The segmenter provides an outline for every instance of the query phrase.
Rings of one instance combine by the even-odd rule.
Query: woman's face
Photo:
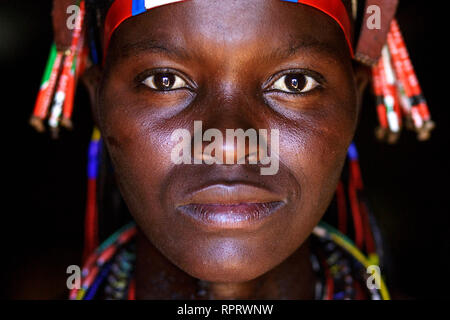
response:
[[[126,21],[116,31],[111,41],[99,93],[99,101],[96,111],[100,128],[112,160],[121,192],[138,225],[146,236],[170,261],[193,277],[214,282],[244,281],[253,279],[274,268],[300,247],[320,219],[331,201],[356,124],[357,116],[357,90],[349,52],[343,33],[331,18],[310,7],[276,0],[225,1],[219,0],[192,0],[157,8]],[[174,164],[170,154],[179,141],[172,141],[171,136],[176,129],[186,129],[194,136],[194,121],[202,121],[203,132],[213,127],[226,135],[226,129],[279,129],[279,171],[274,175],[261,175],[259,164]],[[223,151],[233,152],[235,145],[223,142]]]

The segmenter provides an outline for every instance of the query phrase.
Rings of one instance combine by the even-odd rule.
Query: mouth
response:
[[[282,208],[286,203],[286,199],[263,188],[242,184],[218,184],[207,187],[195,192],[185,201],[176,206],[177,211],[182,215],[188,218],[195,223],[208,229],[222,230],[229,229],[251,229],[257,227],[267,220]]]

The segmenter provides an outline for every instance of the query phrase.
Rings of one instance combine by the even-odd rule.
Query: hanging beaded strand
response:
[[[398,139],[399,133],[402,128],[402,121],[407,129],[415,131],[419,141],[427,140],[430,136],[430,132],[434,129],[435,125],[431,118],[427,103],[423,94],[419,83],[402,35],[398,26],[398,22],[394,19],[391,23],[390,30],[387,37],[387,45],[383,48],[381,58],[378,63],[372,68],[374,92],[377,98],[377,111],[379,122],[376,137],[394,144]],[[385,110],[383,113],[383,106]]]
[[[60,123],[62,127],[71,130],[73,127],[72,120],[71,120],[73,111],[75,95],[76,85],[77,84],[81,74],[83,74],[85,70],[87,65],[88,55],[87,44],[85,44],[85,27],[83,27],[83,30],[79,40],[75,55],[74,54],[71,72],[68,81],[65,100],[64,101]],[[85,11],[84,7],[82,11]]]
[[[64,59],[64,56],[62,52],[58,52],[54,42],[51,47],[50,53],[43,77],[38,95],[36,101],[34,109],[32,116],[30,120],[30,124],[39,132],[45,131],[45,127],[43,123],[47,116],[51,101],[57,84],[61,69],[61,66]]]
[[[72,126],[71,119],[76,86],[79,75],[83,72],[86,65],[87,54],[84,43],[84,34],[85,16],[86,10],[85,5],[85,1],[79,1],[79,13],[76,19],[75,27],[72,33],[72,38],[70,48],[65,51],[58,51],[54,42],[52,46],[33,112],[29,123],[39,132],[45,132],[45,126],[44,121],[47,120],[54,138],[58,138],[59,128],[61,125],[71,130]]]
[[[393,20],[391,24],[390,35],[388,39],[388,43],[392,51],[396,53],[393,57],[395,64],[399,67],[400,80],[411,105],[416,127],[415,129],[418,135],[418,139],[422,141],[428,139],[430,135],[430,131],[436,126],[431,119],[431,117],[426,100],[423,94],[412,63],[410,59],[408,51],[402,35],[397,21]],[[423,121],[417,121],[420,116]]]
[[[349,147],[347,154],[348,172],[348,178],[339,181],[336,191],[337,217],[337,226],[339,231],[345,235],[353,234],[356,245],[359,249],[365,252],[373,264],[379,264],[380,260],[380,255],[382,251],[382,245],[379,237],[375,237],[378,231],[378,227],[369,205],[368,201],[365,195],[364,188],[357,149],[353,142]],[[348,202],[348,207],[351,213],[351,219],[354,230],[347,230],[347,200]]]
[[[85,225],[85,236],[83,258],[84,262],[90,254],[97,248],[99,243],[98,232],[98,217],[97,194],[97,182],[101,158],[101,147],[102,147],[100,131],[96,128],[94,128],[91,141],[89,147],[88,156],[87,179],[87,193],[86,202]]]
[[[73,96],[71,92],[74,88],[75,75],[74,73],[76,66],[76,57],[81,51],[79,44],[82,40],[83,36],[82,32],[85,12],[85,5],[84,1],[80,1],[80,10],[76,21],[76,25],[72,37],[72,42],[69,50],[65,51],[66,58],[64,62],[62,71],[54,98],[49,117],[48,124],[51,129],[54,138],[58,137],[59,128],[64,104],[66,100],[69,96],[73,101]],[[65,119],[68,126],[69,126],[69,119]]]

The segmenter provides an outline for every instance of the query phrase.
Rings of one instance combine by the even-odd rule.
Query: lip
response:
[[[216,184],[204,188],[194,192],[184,201],[180,202],[176,207],[177,211],[187,218],[208,229],[249,229],[257,227],[272,216],[282,207],[286,204],[286,200],[281,196],[263,188],[245,184]]]

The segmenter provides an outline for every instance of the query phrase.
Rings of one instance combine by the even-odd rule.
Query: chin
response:
[[[256,248],[243,247],[239,247],[235,241],[231,240],[218,241],[206,248],[204,247],[200,250],[190,251],[195,253],[183,259],[184,263],[178,265],[180,268],[193,277],[204,281],[221,283],[240,282],[244,282],[252,280],[264,274],[281,262],[282,257],[266,257],[267,253],[262,252]],[[276,258],[277,261],[271,261]]]
[[[183,270],[187,273],[193,277],[205,281],[215,283],[230,283],[247,282],[259,277],[265,273],[270,270],[261,269],[259,268],[255,269],[252,265],[248,263],[236,265],[209,263],[204,266],[194,266],[194,268],[189,268],[190,270]]]

